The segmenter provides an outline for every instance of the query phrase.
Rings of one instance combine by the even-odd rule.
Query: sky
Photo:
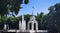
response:
[[[34,15],[38,15],[36,14],[39,13],[44,12],[44,14],[48,14],[49,12],[48,8],[51,6],[53,6],[55,4],[60,2],[60,0],[29,0],[29,2],[26,6],[26,4],[22,4],[21,7],[23,7],[23,8],[19,10],[19,12],[17,16],[19,16],[25,14],[32,14],[32,11]],[[33,8],[34,6],[34,10]]]

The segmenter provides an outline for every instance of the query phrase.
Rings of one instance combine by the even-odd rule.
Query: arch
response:
[[[35,21],[29,21],[28,24],[28,30],[38,30],[38,23]]]

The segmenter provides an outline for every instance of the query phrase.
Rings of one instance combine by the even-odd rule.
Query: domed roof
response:
[[[32,21],[36,19],[35,16],[31,16],[30,19],[30,21]]]

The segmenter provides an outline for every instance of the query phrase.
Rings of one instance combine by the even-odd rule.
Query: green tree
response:
[[[60,31],[60,26],[59,25],[60,25],[60,3],[58,3],[50,7],[49,7],[48,11],[49,10],[48,16],[44,18],[46,18],[46,23],[45,22],[46,26],[48,26],[48,28],[49,30],[53,30],[53,32],[56,30],[56,31]],[[46,24],[47,23],[47,24]]]
[[[28,4],[29,0],[6,0],[0,0],[0,15],[9,14],[7,13],[12,12],[13,15],[13,13],[18,14],[19,10],[19,9],[23,8],[21,6],[22,3],[23,5],[23,1],[24,1],[25,4]]]
[[[20,17],[10,17],[6,20],[8,21],[5,23],[9,25],[9,29],[18,29],[19,27],[19,20],[22,18]]]
[[[42,22],[44,13],[43,12],[39,13],[41,14],[37,13],[36,19],[38,22],[39,29],[42,29]]]
[[[2,17],[3,19],[5,15],[6,19],[5,17],[5,23],[7,19],[7,15],[11,12],[11,15],[14,16],[14,14],[17,15],[19,11],[22,7],[21,8],[21,4],[28,4],[29,0],[0,0],[0,15],[1,19],[0,19],[2,23],[3,21]]]

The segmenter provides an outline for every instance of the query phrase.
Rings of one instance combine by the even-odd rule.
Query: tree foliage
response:
[[[19,11],[22,7],[20,6],[23,4],[28,4],[29,0],[0,0],[0,18],[1,16],[0,20],[2,20],[0,22],[4,22],[2,21],[4,20],[7,21],[7,14],[8,16],[11,11],[11,15],[14,16],[14,14],[17,15]],[[24,2],[23,3],[23,1],[24,1]],[[6,19],[6,20],[5,20],[5,19]]]
[[[51,30],[55,30],[60,31],[60,25],[59,27],[60,23],[60,3],[58,3],[54,5],[49,8],[50,13],[49,11],[47,18],[46,16],[46,21],[47,25],[46,26],[48,25],[48,28]]]
[[[21,7],[22,9],[21,4],[23,4],[23,1],[24,1],[25,4],[28,4],[29,0],[6,0],[0,0],[0,15],[9,14],[7,13],[12,12],[12,14],[15,13],[17,15],[19,11],[20,8],[21,10]]]

